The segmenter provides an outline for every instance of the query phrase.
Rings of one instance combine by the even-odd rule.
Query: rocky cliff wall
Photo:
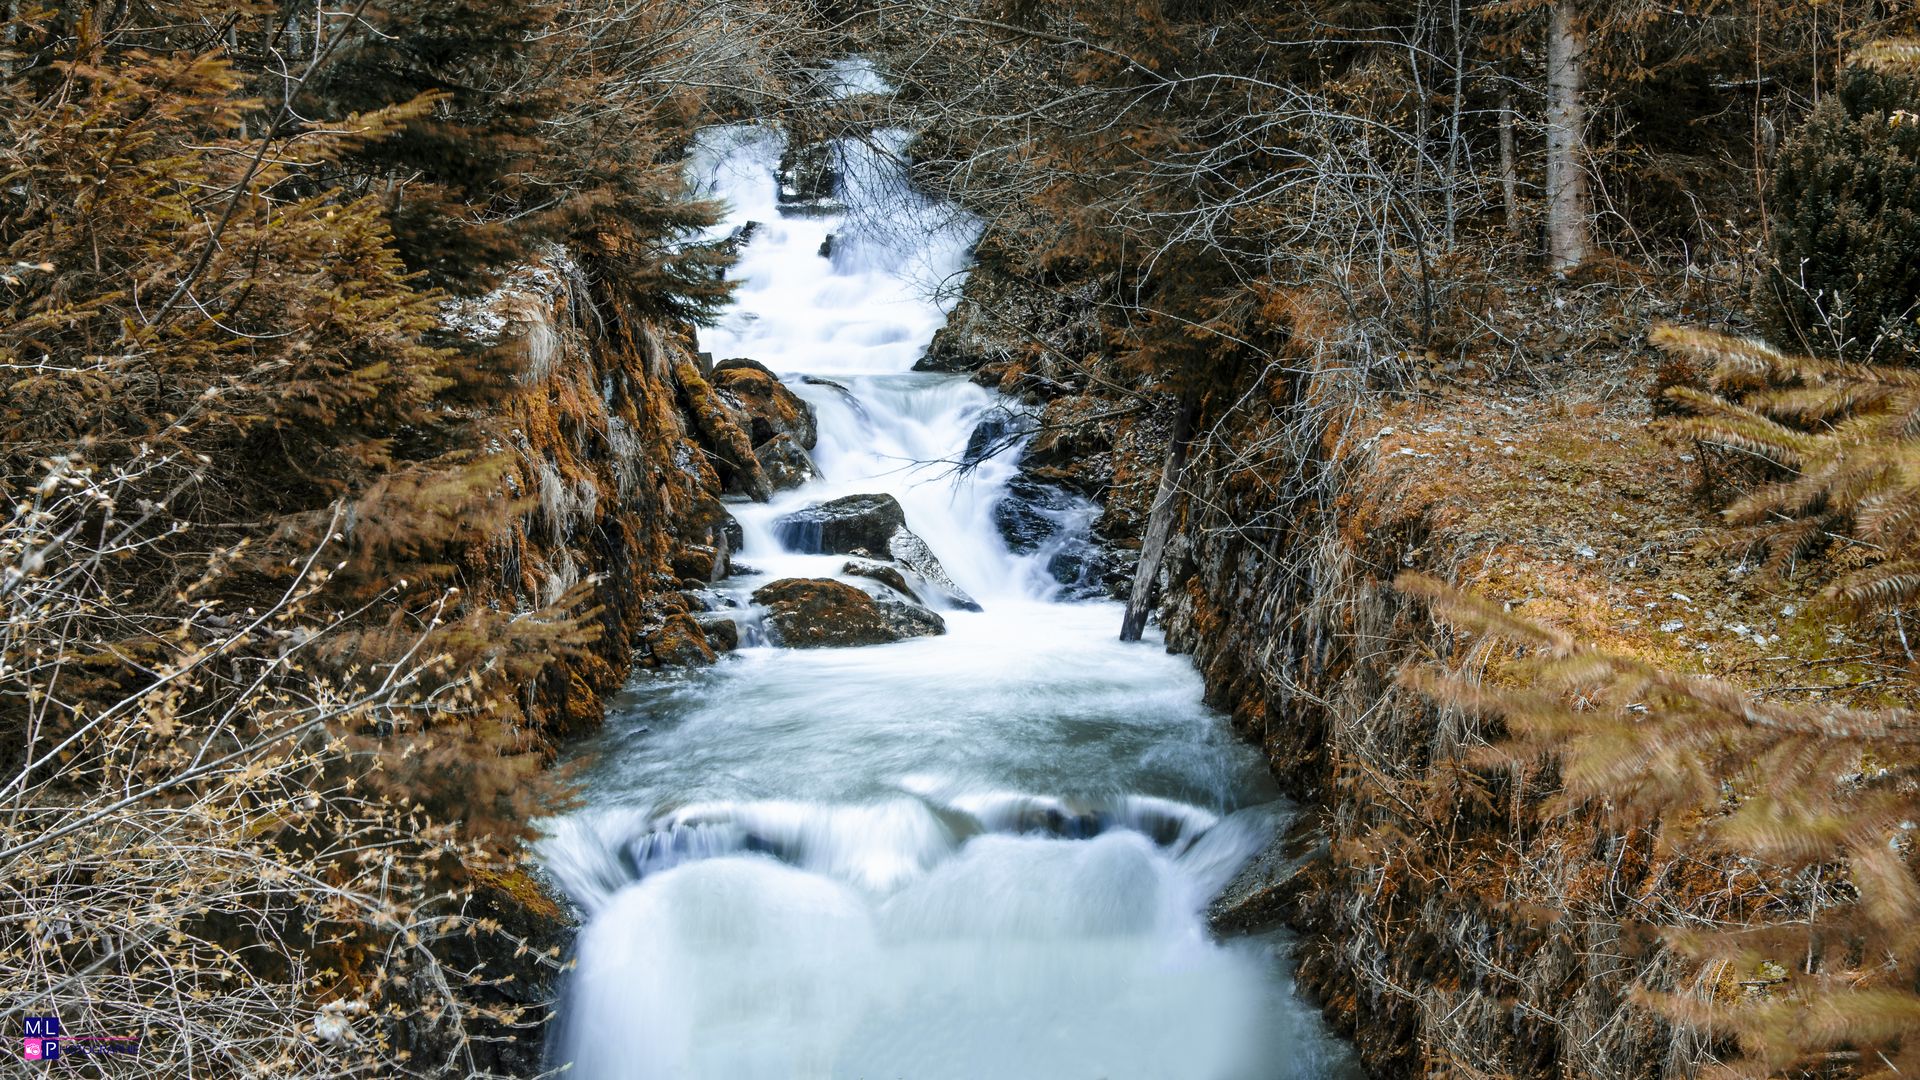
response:
[[[597,276],[590,262],[557,247],[481,299],[448,306],[446,326],[471,344],[493,352],[516,382],[505,409],[478,420],[496,433],[487,451],[507,459],[500,497],[519,509],[506,526],[470,549],[460,575],[467,602],[523,618],[556,608],[587,614],[580,641],[557,657],[540,658],[520,693],[524,737],[548,754],[600,724],[607,699],[638,669],[709,663],[733,641],[719,634],[711,642],[698,619],[704,586],[726,569],[731,545],[724,497],[766,497],[749,436],[756,410],[800,408],[791,394],[765,402],[714,388],[690,327],[661,324],[636,312],[611,275]],[[474,903],[511,936],[477,939],[453,959],[496,979],[486,1000],[501,1010],[531,1009],[530,1019],[476,1030],[479,1067],[504,1076],[538,1073],[543,1045],[538,1028],[553,999],[573,920],[562,901],[538,880],[521,870],[477,879]]]

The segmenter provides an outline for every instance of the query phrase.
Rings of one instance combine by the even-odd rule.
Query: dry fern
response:
[[[1710,1000],[1643,992],[1643,1000],[1672,1019],[1737,1039],[1744,1057],[1734,1068],[1748,1075],[1793,1074],[1825,1063],[1852,1062],[1856,1075],[1890,1077],[1920,1073],[1920,890],[1912,831],[1920,816],[1920,717],[1904,710],[1875,711],[1760,701],[1721,680],[1683,675],[1578,642],[1560,631],[1526,623],[1491,602],[1412,574],[1399,580],[1400,590],[1426,599],[1437,616],[1463,631],[1505,642],[1516,657],[1503,669],[1502,690],[1436,671],[1415,671],[1404,680],[1439,703],[1503,719],[1510,737],[1496,755],[1510,763],[1557,759],[1564,787],[1541,810],[1549,817],[1584,809],[1618,819],[1654,823],[1669,845],[1741,860],[1765,874],[1817,868],[1837,876],[1847,903],[1730,931],[1669,933],[1675,948],[1730,975]]]
[[[1920,550],[1920,370],[1837,362],[1785,354],[1761,342],[1665,325],[1650,336],[1656,347],[1711,367],[1707,390],[1674,386],[1666,394],[1691,415],[1669,423],[1676,434],[1765,463],[1770,479],[1740,496],[1723,511],[1740,536],[1767,549],[1769,570],[1785,574],[1821,552],[1832,553],[1827,596],[1861,615],[1901,607],[1920,597],[1920,569],[1912,555]]]

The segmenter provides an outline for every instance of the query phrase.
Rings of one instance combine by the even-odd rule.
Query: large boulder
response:
[[[753,601],[766,609],[765,624],[772,643],[789,648],[839,647],[870,645],[945,633],[945,622],[934,612],[904,601],[880,600],[849,584],[835,580],[788,578],[770,583],[753,593]]]
[[[745,418],[750,440],[756,447],[779,435],[789,436],[804,449],[812,450],[817,444],[816,416],[812,406],[788,389],[780,379],[762,364],[749,359],[737,358],[720,361],[714,366],[711,382],[715,390]]]
[[[904,511],[896,499],[888,494],[862,494],[848,496],[811,506],[784,516],[776,522],[776,533],[783,545],[794,552],[816,554],[861,554],[885,557],[893,534],[906,529]]]
[[[886,494],[853,495],[815,505],[782,517],[776,523],[776,533],[784,547],[799,553],[852,555],[893,561],[928,584],[957,607],[977,611],[980,607],[952,580],[923,540],[906,527],[904,512],[897,500]]]

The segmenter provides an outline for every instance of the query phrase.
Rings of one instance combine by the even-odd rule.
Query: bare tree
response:
[[[1550,16],[1547,57],[1546,177],[1547,225],[1550,266],[1561,273],[1581,265],[1590,255],[1592,224],[1587,173],[1586,147],[1585,64],[1588,42],[1586,25],[1577,0],[1555,0]]]

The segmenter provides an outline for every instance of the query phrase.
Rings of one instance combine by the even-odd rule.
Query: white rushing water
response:
[[[783,217],[776,204],[780,133],[747,127],[708,131],[689,167],[731,210],[724,231],[757,222],[741,251],[739,301],[701,343],[718,358],[749,357],[769,366],[818,410],[820,480],[765,504],[732,506],[747,538],[738,560],[754,569],[724,586],[741,598],[772,577],[834,575],[846,558],[784,552],[771,524],[782,513],[845,494],[887,491],[980,611],[943,610],[947,635],[854,649],[743,648],[712,669],[648,678],[631,690],[582,757],[586,807],[552,823],[541,857],[587,915],[552,1047],[582,1080],[813,1078],[1203,1080],[1337,1075],[1345,1055],[1291,996],[1272,941],[1213,942],[1200,912],[1241,863],[1271,837],[1282,810],[1259,762],[1202,703],[1199,676],[1155,643],[1119,644],[1117,604],[1057,602],[1041,555],[1011,555],[991,520],[1015,462],[995,459],[966,475],[921,463],[954,459],[998,398],[958,377],[910,372],[963,278],[975,224],[906,188],[888,157],[900,136],[843,146],[842,213]],[[876,89],[870,70],[840,69],[858,93]]]

